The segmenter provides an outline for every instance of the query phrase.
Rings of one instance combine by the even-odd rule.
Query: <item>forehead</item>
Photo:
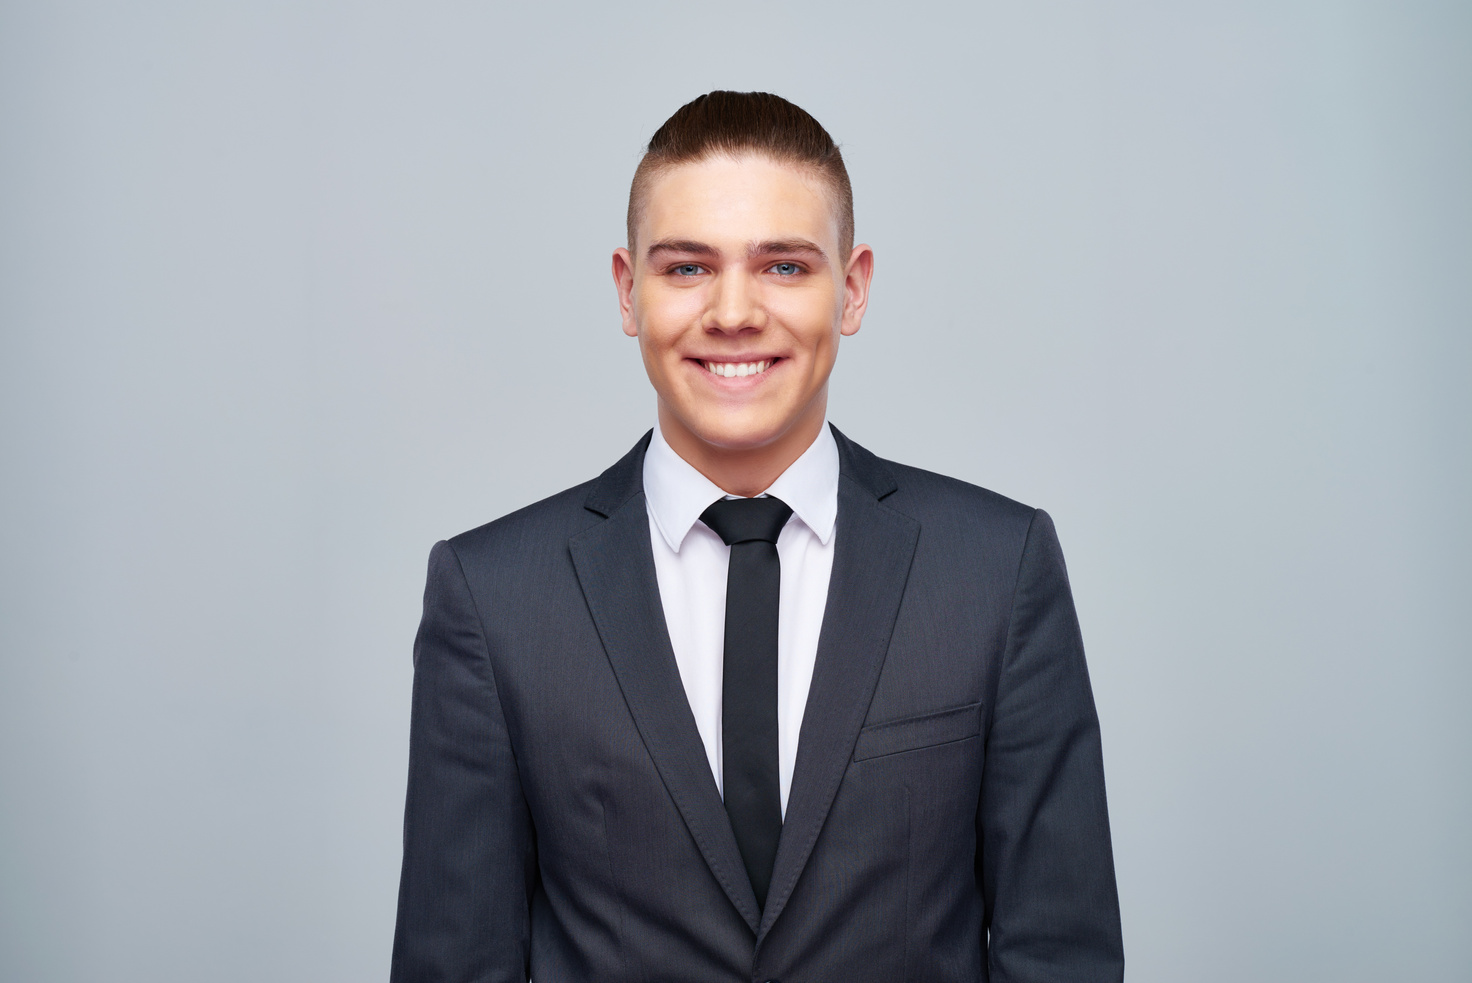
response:
[[[718,156],[665,168],[653,176],[639,225],[639,242],[646,243],[669,238],[689,239],[714,245],[799,237],[821,244],[831,254],[836,251],[839,225],[834,199],[822,178],[810,169],[782,163],[762,155]]]

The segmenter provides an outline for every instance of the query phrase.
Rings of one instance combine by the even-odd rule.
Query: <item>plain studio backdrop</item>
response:
[[[770,89],[811,110],[841,142],[856,186],[858,235],[878,253],[872,308],[860,334],[843,342],[830,418],[875,452],[990,487],[1053,513],[1070,563],[1102,724],[1130,978],[1136,982],[1472,979],[1472,564],[1472,8],[1464,3],[1205,3],[632,5],[5,3],[0,9],[0,975],[5,981],[363,981],[387,976],[399,862],[413,640],[430,544],[598,474],[652,424],[654,401],[633,342],[621,335],[609,267],[641,145],[674,108],[709,88]]]

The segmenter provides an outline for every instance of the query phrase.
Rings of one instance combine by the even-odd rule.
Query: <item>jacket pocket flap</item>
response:
[[[982,703],[978,702],[963,706],[872,725],[864,728],[860,732],[853,757],[855,761],[954,742],[979,734]]]

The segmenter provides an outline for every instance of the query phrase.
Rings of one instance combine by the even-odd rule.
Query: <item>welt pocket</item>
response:
[[[978,702],[966,705],[867,726],[860,731],[853,757],[855,761],[946,744],[979,735],[982,703]]]

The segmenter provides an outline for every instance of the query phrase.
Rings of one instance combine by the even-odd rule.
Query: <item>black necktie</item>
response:
[[[722,703],[723,777],[724,804],[759,905],[765,904],[782,825],[779,770],[777,702],[780,564],[775,543],[792,510],[777,498],[718,500],[700,518],[731,547],[726,598]]]

